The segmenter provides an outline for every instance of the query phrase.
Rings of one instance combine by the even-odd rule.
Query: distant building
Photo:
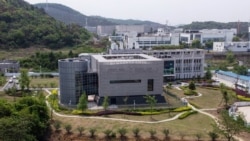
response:
[[[7,72],[11,73],[15,73],[19,72],[20,66],[19,62],[14,60],[4,60],[0,61],[0,72],[3,73],[9,73]]]
[[[182,33],[180,33],[180,41],[189,44],[191,44],[193,40],[199,40],[203,45],[207,42],[209,41],[216,42],[231,42],[234,36],[236,35],[237,31],[236,29],[205,29],[201,30],[186,30]]]
[[[213,51],[216,52],[223,52],[227,51],[238,52],[248,52],[250,51],[249,42],[214,42],[213,45]]]

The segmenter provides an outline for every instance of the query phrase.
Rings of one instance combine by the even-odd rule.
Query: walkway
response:
[[[114,118],[98,117],[94,116],[88,117],[86,116],[70,115],[61,114],[53,110],[50,105],[47,99],[51,94],[51,93],[48,89],[44,89],[49,95],[46,96],[46,103],[50,110],[52,110],[53,114],[54,114],[60,117],[72,118],[76,118],[93,119],[106,120],[119,121],[126,122],[139,123],[143,123],[154,124],[166,122],[172,121],[178,119],[178,117],[184,113],[185,112],[180,113],[175,116],[171,118],[159,121],[142,121],[132,120],[124,119]],[[209,113],[203,111],[208,110],[213,110],[211,109],[198,109],[193,106],[192,105],[188,103],[188,101],[187,100],[188,107],[189,105],[192,109],[193,110],[210,117],[214,120],[218,127],[219,125],[218,118],[217,118],[213,115]],[[199,93],[199,95],[197,96],[193,96],[183,97],[186,99],[198,97],[202,96],[203,95]],[[245,141],[240,138],[235,136],[233,137],[239,141]]]

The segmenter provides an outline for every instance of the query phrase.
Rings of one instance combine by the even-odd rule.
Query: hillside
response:
[[[88,26],[107,25],[139,25],[137,24],[144,25],[161,25],[158,23],[153,22],[149,21],[133,20],[132,19],[126,20],[114,19],[110,18],[106,18],[99,16],[87,16],[73,9],[63,5],[59,4],[52,3],[48,3],[48,8],[46,8],[46,3],[38,3],[40,4],[35,4],[36,7],[45,9],[46,13],[51,16],[58,20],[63,22],[67,24],[71,23],[75,23],[82,26],[86,26],[86,19],[87,17],[88,25]]]
[[[27,3],[22,0],[0,0],[0,49],[26,48],[32,46],[43,46],[54,49],[61,48],[66,46],[70,47],[84,42],[89,39],[91,35],[84,29],[77,25],[66,25],[62,23],[57,21],[51,17],[47,15],[44,11],[33,6]]]
[[[205,21],[207,22],[192,22],[192,23],[187,25],[179,26],[180,28],[189,29],[199,29],[197,30],[202,29],[227,29],[234,28],[238,29],[238,22],[221,23],[219,22],[209,21]],[[240,22],[239,25],[239,33],[247,33],[248,31],[248,23],[246,22]]]

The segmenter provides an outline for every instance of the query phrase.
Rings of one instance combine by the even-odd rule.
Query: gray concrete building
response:
[[[102,99],[106,96],[110,97],[110,104],[123,104],[123,98],[128,96],[128,103],[132,103],[134,102],[140,104],[146,104],[145,99],[142,97],[148,94],[149,95],[154,95],[158,99],[158,103],[165,103],[164,97],[161,97],[162,91],[163,79],[162,74],[163,76],[163,61],[159,59],[147,55],[141,54],[136,55],[134,54],[129,54],[125,55],[93,55],[91,61],[92,66],[92,70],[97,72],[98,76],[98,90],[99,88],[98,95],[98,103],[101,103]]]
[[[94,99],[97,104],[101,105],[105,96],[109,96],[109,103],[116,105],[124,105],[124,98],[128,98],[126,104],[146,104],[145,95],[154,95],[157,100],[157,103],[166,103],[165,98],[161,95],[163,91],[162,87],[163,85],[163,61],[159,59],[143,54],[129,54],[125,55],[90,55],[90,60],[81,58],[72,59],[67,59],[59,60],[60,91],[60,103],[64,105],[75,105],[78,103],[80,95],[84,92],[88,95],[94,95]]]

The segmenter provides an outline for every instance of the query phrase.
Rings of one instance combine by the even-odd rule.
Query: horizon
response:
[[[134,20],[149,21],[156,22],[162,24],[166,24],[173,26],[189,24],[193,22],[203,22],[210,21],[226,23],[231,22],[249,22],[250,16],[246,16],[246,13],[250,12],[248,5],[250,5],[250,1],[244,0],[240,0],[240,2],[236,2],[224,0],[217,1],[213,0],[212,1],[200,0],[191,0],[187,1],[175,0],[163,1],[165,0],[151,1],[146,1],[140,0],[134,1],[130,0],[124,1],[119,0],[118,4],[117,0],[108,0],[104,1],[94,0],[86,0],[79,4],[79,1],[75,0],[24,0],[30,4],[47,3],[45,2],[52,3],[61,4],[68,7],[73,9],[87,16],[99,16],[107,18],[127,20],[130,19]],[[236,9],[240,7],[239,11]]]

